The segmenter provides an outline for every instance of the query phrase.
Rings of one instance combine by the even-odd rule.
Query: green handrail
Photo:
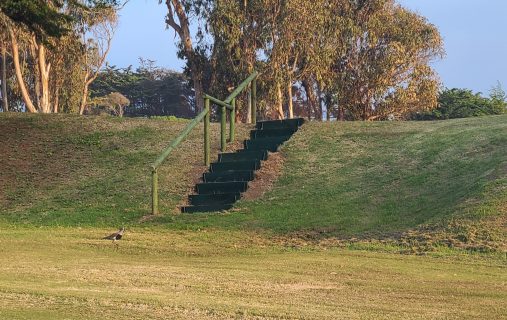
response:
[[[252,74],[237,87],[224,101],[224,102],[228,104],[232,102],[232,100],[238,96],[246,87],[258,77],[258,72],[256,71],[255,70]]]
[[[220,106],[224,107],[229,110],[233,110],[233,108],[231,104],[225,103],[225,102],[218,99],[207,94],[204,94],[203,97],[205,100],[208,99],[215,104],[219,105]]]
[[[235,138],[235,117],[236,97],[244,90],[248,87],[248,93],[249,103],[252,107],[252,111],[251,118],[254,123],[256,122],[256,111],[257,93],[256,80],[259,72],[255,71],[244,81],[223,101],[206,94],[203,95],[204,103],[204,110],[186,126],[182,133],[168,146],[151,166],[152,172],[152,214],[156,216],[159,212],[158,189],[158,169],[169,155],[189,134],[203,119],[204,121],[204,161],[206,166],[210,166],[210,137],[209,133],[210,123],[210,109],[211,103],[215,104],[221,107],[221,151],[225,153],[226,147],[226,112],[229,111],[230,125],[229,139],[232,143]]]

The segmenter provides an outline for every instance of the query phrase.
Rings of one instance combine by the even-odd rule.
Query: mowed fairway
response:
[[[274,318],[323,319],[507,319],[507,266],[503,258],[484,258],[479,256],[425,257],[317,247],[296,248],[278,245],[256,234],[220,231],[176,231],[158,228],[128,230],[117,248],[109,241],[99,239],[111,230],[91,228],[17,228],[4,226],[0,228],[0,319],[175,319]]]

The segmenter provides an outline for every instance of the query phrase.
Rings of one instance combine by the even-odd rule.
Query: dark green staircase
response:
[[[248,189],[248,182],[254,180],[256,170],[260,169],[262,162],[268,158],[268,152],[277,152],[279,147],[291,137],[299,128],[303,123],[305,119],[300,118],[294,119],[256,122],[256,129],[251,131],[250,139],[244,141],[244,149],[238,151],[233,153],[223,153],[219,155],[217,162],[211,164],[209,171],[203,174],[202,183],[197,184],[195,188],[196,195],[189,195],[189,206],[180,208],[183,213],[208,212],[227,210],[231,209],[236,201],[241,198],[241,194]]]

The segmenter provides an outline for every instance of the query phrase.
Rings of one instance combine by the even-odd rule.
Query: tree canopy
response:
[[[209,90],[215,95],[223,97],[231,86],[240,82],[255,68],[263,73],[260,79],[262,111],[265,117],[291,117],[296,114],[322,120],[324,113],[329,117],[370,120],[385,119],[389,117],[403,118],[417,110],[428,110],[436,107],[440,81],[430,65],[430,61],[444,54],[442,39],[436,27],[421,16],[399,5],[393,0],[356,1],[352,0],[255,0],[247,1],[225,0],[217,1],[209,0],[193,1],[171,0],[170,17],[176,16],[175,8],[184,9],[185,17],[194,16],[200,21],[200,27],[193,43],[182,43],[182,56],[187,59],[189,73],[209,84]],[[239,116],[246,119],[249,113],[243,107],[247,103],[240,104]]]
[[[102,71],[99,74],[96,81],[91,86],[92,100],[100,99],[107,96],[113,92],[118,92],[125,96],[130,102],[129,106],[125,109],[125,115],[132,116],[173,116],[185,118],[190,118],[196,115],[195,110],[195,106],[190,98],[192,92],[189,87],[187,78],[183,74],[163,68],[155,66],[154,61],[141,59],[141,66],[135,70],[131,67],[123,68],[118,68],[114,66],[108,66]]]
[[[499,83],[497,86],[493,87],[490,93],[490,97],[485,97],[480,93],[474,93],[472,90],[455,88],[443,90],[439,95],[438,102],[438,107],[433,110],[426,112],[413,114],[413,118],[417,120],[441,120],[472,117],[488,115],[497,115],[507,112],[507,98]]]
[[[116,26],[116,14],[118,2],[114,0],[5,0],[0,3],[0,45],[2,49],[2,91],[8,86],[7,94],[2,94],[4,109],[10,104],[13,110],[22,110],[46,113],[65,111],[74,111],[82,113],[87,104],[88,88],[105,62]]]
[[[104,96],[113,92],[121,92],[132,102],[128,110],[142,110],[143,114],[173,113],[176,107],[162,110],[157,101],[184,103],[177,114],[187,116],[202,108],[202,95],[204,91],[218,97],[224,97],[254,70],[262,72],[258,83],[261,118],[279,118],[301,116],[319,120],[325,118],[376,120],[391,118],[404,119],[417,112],[421,113],[437,107],[440,82],[429,62],[444,55],[442,39],[436,27],[421,16],[397,4],[395,0],[248,0],[169,0],[164,3],[167,8],[166,24],[179,35],[179,57],[186,59],[185,78],[160,69],[158,78],[151,78],[156,72],[147,75],[138,70],[108,70],[101,74],[117,25],[118,0],[5,0],[0,3],[0,42],[2,49],[2,85],[7,84],[9,89],[2,99],[12,98],[12,108],[34,112],[58,112],[63,110],[83,114],[89,105],[90,85],[100,77],[112,75],[111,82],[116,77],[133,79],[140,77],[133,92],[122,88],[99,93]],[[237,102],[237,119],[249,122],[251,114],[245,93]],[[169,91],[178,95],[159,95],[161,86],[174,87]],[[193,95],[182,89],[182,84],[193,86]],[[192,36],[190,25],[196,21],[197,33]],[[144,90],[136,99],[135,90]]]

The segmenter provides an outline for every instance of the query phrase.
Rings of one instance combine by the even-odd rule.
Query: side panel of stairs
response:
[[[269,152],[277,152],[279,147],[288,140],[299,128],[304,123],[304,119],[293,119],[256,122],[256,129],[251,131],[249,140],[244,140],[244,149],[238,151],[233,153],[223,153],[219,155],[217,162],[211,164],[208,172],[203,174],[202,183],[197,184],[195,188],[196,194],[189,196],[189,205],[181,208],[182,213],[213,212],[232,209],[234,203],[241,198],[241,194],[248,189],[248,182],[254,179],[256,170],[260,169],[263,160],[267,160]]]

